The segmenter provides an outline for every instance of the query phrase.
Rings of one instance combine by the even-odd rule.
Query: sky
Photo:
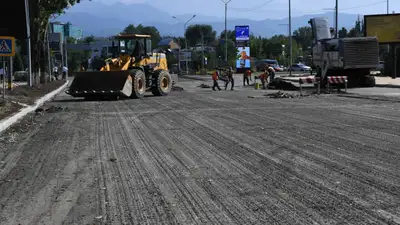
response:
[[[224,2],[228,0],[96,0],[108,4],[112,4],[116,2],[121,2],[126,4],[137,3],[146,3],[161,10],[168,12],[172,15],[191,14],[196,14],[210,16],[224,17]],[[261,20],[266,18],[275,19],[284,18],[288,16],[288,0],[232,0],[228,5],[228,17],[241,18],[246,18],[254,20]],[[339,0],[339,11],[343,13],[358,14],[385,14],[387,11],[387,0],[346,0],[348,1]],[[311,14],[331,12],[334,14],[335,0],[292,0],[292,16],[299,16],[307,14]],[[389,7],[390,11],[400,12],[400,0],[389,0]]]

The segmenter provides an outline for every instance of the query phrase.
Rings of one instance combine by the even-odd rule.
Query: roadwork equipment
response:
[[[155,96],[167,96],[171,90],[173,83],[177,82],[177,77],[174,81],[168,71],[166,53],[153,53],[151,49],[151,35],[129,34],[115,36],[113,42],[114,51],[116,58],[109,59],[105,60],[104,64],[99,71],[78,72],[74,73],[75,77],[66,93],[74,97],[107,97],[111,96],[135,98],[143,98],[146,91],[150,91]],[[115,41],[118,44],[115,46]]]
[[[317,72],[316,76],[320,78],[321,82],[321,87],[325,88],[328,82],[327,79],[328,76],[348,76],[348,87],[371,87],[375,86],[375,77],[370,74],[370,70],[376,68],[379,64],[379,46],[377,37],[363,37],[341,38],[332,38],[333,30],[330,30],[327,18],[321,17],[311,18],[309,22],[312,28],[313,37],[312,60]]]

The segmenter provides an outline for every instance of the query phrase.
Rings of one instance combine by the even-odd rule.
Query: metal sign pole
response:
[[[3,85],[3,99],[5,99],[5,89],[6,91],[5,85],[6,69],[6,64],[5,57],[2,57],[3,67],[3,73],[2,77]]]
[[[8,81],[8,90],[12,90],[12,86],[13,70],[13,57],[10,56],[9,59],[9,66]]]

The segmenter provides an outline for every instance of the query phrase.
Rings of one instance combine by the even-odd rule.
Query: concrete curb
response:
[[[45,103],[53,98],[58,94],[65,88],[66,88],[69,82],[67,79],[66,83],[57,89],[47,94],[36,101],[34,105],[28,106],[23,108],[17,113],[0,121],[0,133],[1,133],[17,122],[29,113],[34,111]]]
[[[385,84],[376,84],[375,87],[379,87],[392,88],[400,88],[400,85]]]

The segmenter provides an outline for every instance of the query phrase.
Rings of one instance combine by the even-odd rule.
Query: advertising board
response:
[[[250,47],[237,47],[237,54],[236,67],[237,69],[244,68],[250,68],[251,66],[250,51]]]
[[[391,44],[400,43],[400,14],[380,14],[376,15],[364,15],[365,36],[376,36],[380,44]]]

